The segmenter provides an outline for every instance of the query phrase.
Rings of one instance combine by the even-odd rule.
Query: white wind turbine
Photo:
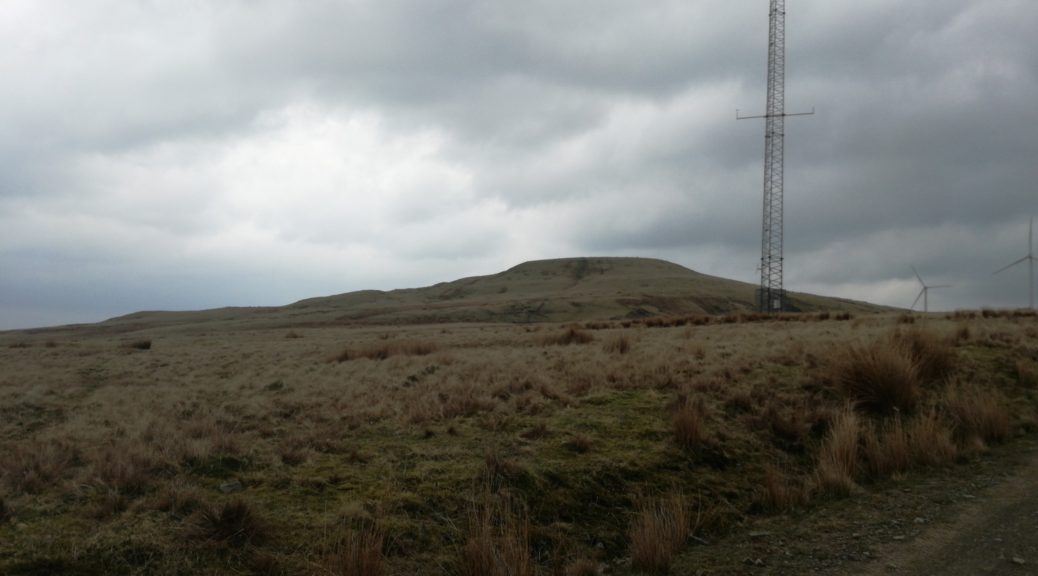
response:
[[[928,293],[930,289],[945,288],[951,287],[948,285],[927,285],[923,280],[914,266],[911,267],[922,287],[921,291],[917,296],[910,309],[913,310],[921,297],[924,303],[924,313],[928,311]]]
[[[994,272],[993,275],[998,274],[1025,261],[1029,263],[1029,277],[1030,281],[1029,288],[1029,308],[1034,310],[1034,262],[1037,260],[1033,254],[1033,216],[1030,220],[1028,247],[1028,255],[1023,257],[1004,267]]]

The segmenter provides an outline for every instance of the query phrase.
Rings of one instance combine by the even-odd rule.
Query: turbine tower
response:
[[[1030,221],[1028,247],[1029,251],[1027,256],[1021,258],[993,273],[997,274],[1026,261],[1029,265],[1029,308],[1034,310],[1034,262],[1038,259],[1033,254],[1033,224],[1034,218],[1032,217]]]
[[[784,118],[788,116],[810,115],[815,112],[785,114],[785,0],[770,0],[770,13],[766,113],[758,116],[740,116],[737,109],[737,119],[765,118],[765,143],[761,266],[761,281],[758,297],[758,307],[761,312],[778,312],[786,309],[786,299],[783,281]]]
[[[911,267],[917,278],[922,288],[911,306],[910,310],[914,310],[920,298],[923,298],[924,308],[924,313],[928,313],[928,293],[930,289],[946,288],[950,288],[950,285],[927,285],[924,281],[914,266]]]

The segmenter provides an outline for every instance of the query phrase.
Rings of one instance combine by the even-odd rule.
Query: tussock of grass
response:
[[[1010,434],[1010,416],[1000,395],[995,391],[982,392],[975,386],[959,383],[946,389],[943,404],[952,421],[955,438],[960,447],[978,443],[983,444],[1004,441]]]
[[[339,363],[362,358],[377,360],[383,360],[395,356],[423,356],[431,354],[439,350],[439,346],[433,342],[423,341],[404,340],[400,341],[386,341],[374,344],[359,350],[347,349],[332,357],[330,361]]]
[[[920,378],[927,382],[944,380],[952,373],[955,367],[955,356],[954,351],[945,339],[931,331],[917,328],[895,331],[894,342],[912,361]]]
[[[907,430],[913,462],[926,466],[942,466],[951,464],[955,462],[959,453],[953,437],[953,433],[949,425],[943,421],[935,410],[931,411],[912,420],[907,426]]]
[[[603,344],[603,351],[607,353],[624,355],[629,352],[631,347],[630,338],[625,334],[619,334],[612,337]]]
[[[600,574],[598,562],[586,558],[576,560],[568,564],[564,572],[565,576],[597,576]]]
[[[819,489],[824,493],[835,496],[848,496],[855,486],[855,478],[858,472],[858,448],[861,426],[858,415],[852,409],[845,409],[840,412],[820,447],[816,472],[816,479]]]
[[[1032,389],[1038,388],[1038,364],[1032,360],[1028,359],[1019,359],[1015,364],[1015,369],[1017,378],[1020,385]]]
[[[383,550],[385,535],[381,526],[376,523],[370,523],[359,528],[345,528],[344,532],[332,551],[321,563],[321,573],[336,576],[380,576],[385,572]]]
[[[0,453],[0,482],[16,494],[22,493],[37,494],[68,475],[73,467],[81,461],[81,451],[68,440],[36,440],[13,445],[7,450]]]
[[[541,340],[544,345],[560,345],[583,344],[587,344],[595,340],[594,335],[588,332],[575,327],[569,327],[560,333],[552,335],[546,336]]]
[[[114,445],[107,447],[101,451],[92,464],[92,478],[94,482],[128,496],[140,496],[149,488],[161,467],[155,457],[138,446]]]
[[[203,499],[200,491],[181,481],[177,481],[168,485],[157,493],[152,504],[153,508],[165,512],[171,517],[177,519],[184,519],[204,505]]]
[[[849,348],[835,358],[832,368],[834,382],[862,409],[873,413],[888,414],[896,411],[911,412],[915,408],[922,394],[915,361],[898,346],[889,340],[881,339],[866,345]]]
[[[152,348],[152,340],[137,340],[130,342],[126,343],[125,346],[130,349],[137,350],[146,351]]]
[[[900,416],[896,416],[892,419],[882,424],[868,424],[863,433],[863,449],[865,465],[869,476],[874,479],[881,479],[907,471],[912,464],[912,450],[907,432]]]
[[[702,398],[691,399],[686,397],[680,399],[672,419],[672,425],[674,438],[677,445],[684,449],[690,449],[700,446],[704,441],[706,436],[705,413],[705,408]]]
[[[576,453],[581,454],[586,453],[592,449],[593,442],[589,437],[583,434],[574,434],[565,444],[566,448]]]
[[[524,507],[507,498],[492,496],[488,489],[481,497],[482,502],[470,512],[468,534],[462,554],[460,571],[463,576],[533,576],[537,573],[530,545],[530,522]]]
[[[691,530],[691,518],[687,500],[681,493],[675,492],[661,499],[643,501],[633,519],[629,532],[631,560],[634,569],[663,575],[668,572],[675,557],[686,543]]]
[[[801,483],[788,478],[780,471],[771,465],[765,469],[764,485],[759,497],[759,502],[763,509],[772,512],[786,512],[804,504],[809,500],[809,489]]]
[[[233,547],[242,547],[248,544],[260,544],[268,538],[269,532],[265,521],[260,518],[246,501],[239,499],[235,499],[220,506],[212,505],[203,506],[198,512],[196,517],[194,535],[200,539]]]

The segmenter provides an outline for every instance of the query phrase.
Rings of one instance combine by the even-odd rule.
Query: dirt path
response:
[[[687,575],[811,575],[815,576],[982,575],[1038,576],[1038,437],[1021,438],[962,465],[918,474],[863,490],[849,498],[824,503],[819,507],[799,514],[759,518],[728,538],[690,550],[672,573]]]
[[[862,576],[885,574],[940,575],[958,576],[985,574],[1038,575],[1038,451],[1032,446],[1025,464],[1011,472],[1009,477],[976,495],[946,521],[923,532],[911,542],[894,542],[880,546],[876,554],[877,561]]]

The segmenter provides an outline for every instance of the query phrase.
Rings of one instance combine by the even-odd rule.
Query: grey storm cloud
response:
[[[708,273],[754,282],[759,246],[763,129],[759,120],[735,121],[735,108],[752,115],[763,111],[768,2],[703,0],[495,2],[472,0],[129,2],[110,0],[9,0],[0,5],[0,225],[0,328],[92,320],[140,309],[270,304],[355,289],[414,286],[507,268],[526,259],[586,254],[659,256]],[[918,291],[911,264],[933,281],[956,286],[931,299],[940,308],[1023,305],[1026,279],[1018,269],[993,278],[990,272],[1024,254],[1028,219],[1037,210],[1038,94],[1038,5],[1022,0],[833,1],[787,0],[787,110],[817,110],[786,122],[786,287],[907,306]]]

